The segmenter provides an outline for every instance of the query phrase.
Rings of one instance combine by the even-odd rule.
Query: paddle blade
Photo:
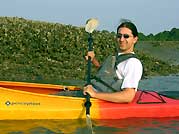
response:
[[[99,24],[99,23],[98,19],[94,18],[90,18],[92,19],[88,19],[86,23],[85,30],[86,32],[91,33],[96,29]]]
[[[86,115],[86,120],[87,126],[91,134],[95,134],[94,133],[92,125],[92,122],[89,114]]]

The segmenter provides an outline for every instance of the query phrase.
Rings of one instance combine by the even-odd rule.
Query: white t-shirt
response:
[[[122,79],[123,81],[121,88],[121,89],[128,88],[135,88],[136,92],[137,91],[138,85],[140,80],[142,76],[143,71],[143,67],[139,59],[134,58],[130,58],[118,64],[117,67],[116,73],[119,79]]]

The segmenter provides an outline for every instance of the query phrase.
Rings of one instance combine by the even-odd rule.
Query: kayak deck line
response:
[[[0,81],[0,120],[14,120],[37,119],[77,119],[86,118],[85,111],[85,98],[79,97],[66,96],[62,96],[52,95],[52,93],[64,91],[63,87],[68,87],[69,90],[75,91],[80,89],[79,87],[73,86],[56,85],[32,83],[20,82]],[[93,119],[118,119],[134,117],[140,118],[141,117],[157,118],[166,117],[179,117],[179,100],[166,97],[154,91],[144,90],[138,90],[135,97],[131,103],[114,103],[106,101],[96,99],[92,98],[90,100],[92,104],[90,112],[90,117]]]
[[[145,90],[141,90],[141,92],[137,101],[137,104],[145,104],[160,103],[166,103],[166,102],[161,95],[156,92],[157,91],[151,91],[153,92]],[[149,100],[145,102],[146,101],[142,101],[142,96],[145,96],[145,94],[150,94],[151,96],[151,98],[152,96],[154,100],[150,100],[149,102]]]

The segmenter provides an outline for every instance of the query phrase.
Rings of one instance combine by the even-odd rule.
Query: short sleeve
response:
[[[135,88],[137,90],[139,82],[142,76],[143,71],[143,67],[140,61],[141,60],[139,60],[135,58],[131,58],[127,60],[126,63],[125,68],[124,66],[123,78],[123,82],[121,88],[121,89],[128,88]]]

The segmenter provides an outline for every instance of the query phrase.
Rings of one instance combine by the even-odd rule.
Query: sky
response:
[[[57,23],[74,25],[75,26],[85,26],[86,20],[90,18],[96,18],[100,21],[98,29],[99,30],[116,31],[117,26],[120,24],[120,19],[128,19],[135,23],[138,29],[138,31],[144,33],[145,35],[152,34],[156,34],[165,31],[169,31],[173,28],[179,28],[179,0],[0,0],[0,16],[21,17],[26,19]]]

